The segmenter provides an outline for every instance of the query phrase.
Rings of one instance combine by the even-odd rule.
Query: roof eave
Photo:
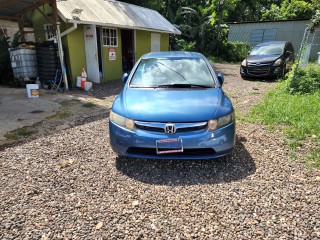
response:
[[[117,28],[131,29],[136,30],[140,30],[156,32],[163,33],[173,34],[177,35],[181,35],[181,32],[177,29],[173,31],[168,31],[159,29],[147,28],[139,27],[124,25],[113,24],[109,23],[95,22],[91,22],[81,21],[73,19],[70,19],[66,18],[58,9],[58,14],[61,19],[66,23],[70,23],[85,24],[92,24],[100,26],[112,27]]]
[[[72,19],[68,19],[63,16],[59,14],[59,15],[64,22],[69,23],[85,24],[102,26],[118,28],[131,29],[136,30],[140,30],[156,32],[163,33],[173,34],[180,35],[181,33],[179,30],[173,31],[162,30],[160,29],[146,28],[135,26],[122,25],[109,23],[95,22],[89,22],[76,20]]]

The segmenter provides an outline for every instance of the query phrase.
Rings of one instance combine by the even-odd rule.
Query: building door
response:
[[[103,77],[103,62],[102,51],[101,34],[101,28],[99,27],[96,28],[97,38],[97,46],[98,56],[99,72],[99,76],[101,80]]]
[[[100,83],[99,64],[97,46],[97,41],[96,26],[94,25],[85,25],[83,26],[84,30],[85,48],[86,55],[87,73],[88,80],[96,83]]]
[[[130,72],[133,67],[134,63],[134,32],[135,31],[131,30],[122,29],[121,31],[122,51],[122,60],[123,72]]]
[[[151,33],[151,52],[160,52],[160,40],[161,34],[159,34]]]

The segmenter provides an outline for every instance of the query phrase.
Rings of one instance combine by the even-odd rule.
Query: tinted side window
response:
[[[291,43],[290,45],[291,51],[294,52],[294,49]]]
[[[289,43],[287,43],[287,51],[293,52],[293,48],[291,44]]]

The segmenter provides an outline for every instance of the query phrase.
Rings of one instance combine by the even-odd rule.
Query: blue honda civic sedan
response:
[[[221,73],[216,74],[209,61],[202,54],[187,52],[161,52],[146,54],[139,59],[129,75],[124,75],[125,86],[114,102],[110,112],[109,125],[110,141],[112,149],[119,155],[140,158],[173,159],[207,159],[221,157],[231,152],[235,144],[235,118],[232,103],[222,89],[223,77]]]

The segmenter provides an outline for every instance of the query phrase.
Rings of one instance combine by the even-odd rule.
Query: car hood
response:
[[[204,121],[215,118],[221,103],[221,98],[224,96],[220,88],[199,89],[150,89],[126,88],[119,98],[123,98],[128,117],[135,120],[144,121],[167,122],[185,122]]]
[[[257,62],[261,63],[268,62],[272,62],[276,60],[281,56],[279,55],[251,55],[247,57],[247,62],[253,62],[253,63]]]

